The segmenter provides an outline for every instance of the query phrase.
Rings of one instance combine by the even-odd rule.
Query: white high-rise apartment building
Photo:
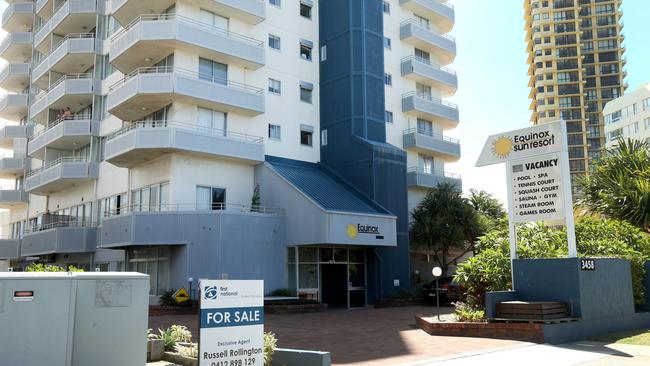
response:
[[[605,125],[606,143],[606,147],[610,148],[616,145],[620,139],[629,139],[650,142],[650,82],[635,90],[609,102],[605,106],[603,110]]]
[[[460,158],[460,144],[443,133],[458,123],[458,108],[441,99],[456,92],[456,73],[445,68],[455,57],[455,41],[445,35],[454,25],[454,8],[437,0],[385,0],[383,19],[378,1],[303,0],[11,0],[2,17],[2,27],[8,33],[0,45],[0,57],[8,62],[0,72],[0,86],[8,92],[0,98],[0,117],[9,121],[0,131],[0,147],[14,152],[0,159],[0,177],[14,181],[11,189],[0,191],[1,224],[0,265],[20,270],[33,261],[74,265],[90,270],[132,270],[151,274],[151,295],[186,285],[187,277],[265,278],[268,290],[287,287],[302,296],[357,307],[409,284],[409,264],[387,265],[393,259],[381,258],[382,250],[408,251],[408,245],[398,245],[395,223],[406,218],[357,185],[343,170],[321,161],[322,147],[346,149],[330,128],[322,128],[320,84],[325,65],[336,63],[338,50],[320,41],[325,26],[318,7],[365,7],[368,19],[383,21],[384,45],[386,136],[375,140],[405,149],[408,169],[396,179],[406,181],[409,211],[422,198],[425,189],[445,180],[460,184],[459,177],[445,172],[444,163]],[[340,263],[346,267],[323,267],[325,263]]]

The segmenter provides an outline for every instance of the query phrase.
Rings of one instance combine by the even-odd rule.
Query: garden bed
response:
[[[384,298],[379,300],[378,299],[374,306],[378,308],[397,307],[416,306],[427,305],[427,303],[424,299],[420,298]]]
[[[544,343],[543,323],[493,323],[485,321],[479,322],[459,322],[448,319],[444,319],[440,321],[434,316],[418,315],[414,318],[418,327],[431,335],[444,336],[473,337],[514,340],[538,343]]]
[[[268,300],[264,302],[264,309],[265,313],[270,314],[304,313],[323,312],[328,310],[328,305],[313,300],[293,299],[284,299],[280,300]]]

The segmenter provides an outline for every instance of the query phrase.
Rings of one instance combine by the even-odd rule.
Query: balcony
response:
[[[456,105],[427,95],[419,95],[415,92],[410,92],[402,95],[402,112],[422,118],[432,120],[441,125],[445,129],[455,128],[459,122],[459,112]]]
[[[48,19],[52,17],[54,5],[54,0],[36,0],[35,3],[35,13],[40,17],[44,19]]]
[[[4,96],[0,96],[0,118],[12,121],[19,121],[27,115],[28,98],[28,94],[5,94]]]
[[[426,173],[422,168],[416,167],[412,167],[407,170],[407,186],[410,188],[422,188],[427,189],[436,187],[439,183],[448,183],[456,185],[460,189],[462,189],[462,183],[461,176],[453,173],[432,171]]]
[[[17,239],[5,237],[0,238],[0,259],[16,259],[20,258],[20,249],[21,239]]]
[[[260,224],[268,225],[270,220],[274,222],[283,216],[283,210],[259,206],[248,206],[233,204],[219,204],[212,207],[198,207],[193,204],[168,204],[155,207],[139,206],[123,207],[104,218],[101,227],[98,248],[118,248],[126,246],[153,245],[161,244],[168,245],[182,245],[202,240],[201,237],[208,235],[214,238],[220,238],[221,227],[227,223],[231,228],[240,227],[244,230],[248,227]],[[226,237],[231,234],[223,232]]]
[[[454,95],[458,87],[458,79],[455,71],[447,68],[441,68],[433,64],[431,64],[429,60],[425,60],[414,56],[409,56],[401,59],[401,75],[406,78],[428,85],[430,85],[440,90],[444,97]]]
[[[2,17],[2,27],[5,31],[10,32],[23,31],[27,29],[31,29],[33,24],[34,8],[34,2],[10,2],[10,3],[5,10]]]
[[[182,101],[213,109],[253,116],[264,113],[265,107],[265,97],[262,89],[255,88],[247,85],[219,79],[183,69],[170,67],[155,67],[153,68],[141,68],[128,75],[122,80],[110,87],[107,102],[107,109],[110,113],[123,120],[130,121],[135,121],[169,104],[171,100]]]
[[[95,28],[98,9],[97,8],[97,1],[79,0],[66,0],[56,8],[51,18],[39,29],[34,33],[34,47],[44,54],[51,53],[51,42],[47,41],[50,34],[54,34],[63,35],[79,33]]]
[[[99,122],[92,120],[91,116],[80,115],[62,119],[60,119],[50,124],[46,128],[30,138],[28,146],[28,154],[32,157],[42,160],[44,160],[45,147],[64,150],[72,150],[76,147],[89,144],[93,136],[99,136]]]
[[[40,167],[27,173],[24,184],[26,192],[39,195],[45,195],[71,187],[77,184],[98,179],[99,163],[91,162],[86,158],[70,157],[62,157]]]
[[[235,18],[251,24],[257,24],[264,20],[266,16],[266,7],[264,1],[260,0],[195,0],[194,3],[201,8],[217,13],[223,16]],[[162,13],[174,3],[174,0],[112,0],[113,17],[123,25],[128,25],[138,14]]]
[[[454,162],[459,160],[461,155],[460,141],[443,135],[422,131],[421,131],[414,128],[403,131],[403,148],[407,150],[411,150],[419,153],[430,154],[432,153],[441,157],[448,162]]]
[[[15,206],[20,205],[26,204],[28,201],[28,194],[24,190],[20,189],[14,189],[12,190],[0,190],[0,209],[10,209]]]
[[[32,133],[33,127],[30,123],[30,125],[5,125],[0,128],[0,148],[9,150],[13,149],[14,143],[14,139],[19,138],[26,138]]]
[[[101,89],[99,80],[94,79],[92,74],[72,74],[64,76],[52,84],[47,92],[44,92],[36,96],[31,106],[31,117],[34,122],[45,124],[48,117],[48,109],[62,110],[69,106],[73,114],[84,108],[92,103],[95,93],[99,93]]]
[[[26,63],[20,63],[16,64],[6,64],[0,72],[0,87],[11,92],[19,92],[25,89],[29,84],[30,64]]]
[[[128,168],[157,158],[168,153],[181,152],[205,156],[226,158],[256,164],[264,161],[264,149],[263,138],[227,131],[178,122],[166,121],[148,121],[146,122],[134,122],[107,138],[105,146],[105,160],[114,165]]]
[[[85,253],[94,252],[97,244],[97,228],[95,224],[90,222],[79,222],[68,217],[64,218],[62,217],[59,221],[55,221],[50,223],[27,229],[24,234],[21,244],[21,256],[25,257],[30,256],[36,256],[52,254]]]
[[[420,24],[416,19],[410,19],[400,23],[400,39],[420,49],[430,53],[435,56],[439,64],[443,66],[452,63],[456,55],[456,43],[453,37],[436,33],[430,29],[425,25]]]
[[[26,170],[28,170],[30,165],[28,157],[20,156],[7,156],[5,157],[0,157],[0,179],[14,179],[19,176],[22,176]]]
[[[60,74],[78,74],[85,71],[94,64],[95,53],[97,49],[101,49],[101,44],[96,44],[98,42],[92,33],[85,33],[81,34],[69,34],[53,47],[53,51],[47,56],[43,58],[39,64],[34,67],[32,75],[32,82],[37,85],[42,89],[48,89],[48,71],[53,71]]]
[[[131,72],[139,67],[152,65],[176,50],[183,50],[199,56],[227,64],[231,64],[255,70],[265,65],[265,50],[263,42],[185,17],[173,15],[142,15],[112,37],[110,61],[116,68],[126,74]]]
[[[0,57],[11,63],[26,63],[32,56],[32,32],[16,32],[12,33],[8,33],[0,44]]]
[[[442,1],[434,0],[400,0],[400,5],[404,8],[411,11],[416,14],[428,18],[434,22],[441,33],[447,33],[453,28],[455,20],[455,12],[453,6]]]

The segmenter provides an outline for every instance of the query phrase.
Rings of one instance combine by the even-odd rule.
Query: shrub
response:
[[[185,357],[191,358],[198,359],[198,344],[196,343],[190,343],[187,345],[176,345],[175,350],[176,352]]]
[[[273,290],[270,294],[270,296],[279,297],[293,297],[295,296],[295,292],[293,290],[289,289],[275,289],[277,290]]]
[[[165,350],[174,350],[176,347],[178,342],[191,342],[192,337],[191,333],[185,326],[179,325],[172,325],[171,327],[164,330],[159,328],[158,330],[158,334],[153,334],[149,333],[148,336],[149,339],[156,339],[163,340],[165,346]]]
[[[452,304],[455,306],[454,314],[458,322],[481,322],[485,320],[485,311],[483,310],[477,309],[473,306],[466,303],[460,302],[456,302]]]
[[[595,257],[612,257],[630,260],[632,270],[631,272],[635,303],[641,305],[644,301],[645,289],[643,283],[645,272],[643,264],[650,256],[650,236],[627,222],[615,220],[604,220],[593,218],[583,218],[576,223],[577,250],[580,256]],[[489,291],[503,291],[511,288],[511,274],[508,232],[502,229],[493,231],[481,237],[476,245],[477,255],[458,265],[454,281],[465,288],[464,301],[476,309],[483,308],[485,293]],[[517,226],[518,258],[553,258],[566,257],[568,252],[566,233],[564,229],[558,229],[540,223]]]
[[[67,271],[64,267],[58,265],[52,264],[32,263],[24,269],[27,272],[84,272],[84,270],[71,265],[67,267]]]
[[[178,304],[175,299],[174,296],[175,290],[171,289],[165,291],[160,295],[159,300],[160,305],[165,306],[177,306]]]
[[[270,365],[271,361],[277,345],[277,340],[274,334],[270,332],[266,332],[264,335],[264,345],[263,349],[264,359],[264,365]]]

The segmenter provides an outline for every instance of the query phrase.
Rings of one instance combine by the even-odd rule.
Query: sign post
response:
[[[490,136],[487,141],[476,164],[477,167],[501,163],[506,163],[507,188],[508,196],[509,234],[511,260],[517,258],[517,246],[516,223],[540,221],[553,222],[564,221],[567,231],[569,257],[577,257],[569,164],[566,124],[562,121],[556,121],[527,128]]]
[[[231,365],[246,366],[263,366],[263,350],[264,346],[263,335],[264,326],[263,281],[259,280],[199,280],[200,301],[199,366]]]

